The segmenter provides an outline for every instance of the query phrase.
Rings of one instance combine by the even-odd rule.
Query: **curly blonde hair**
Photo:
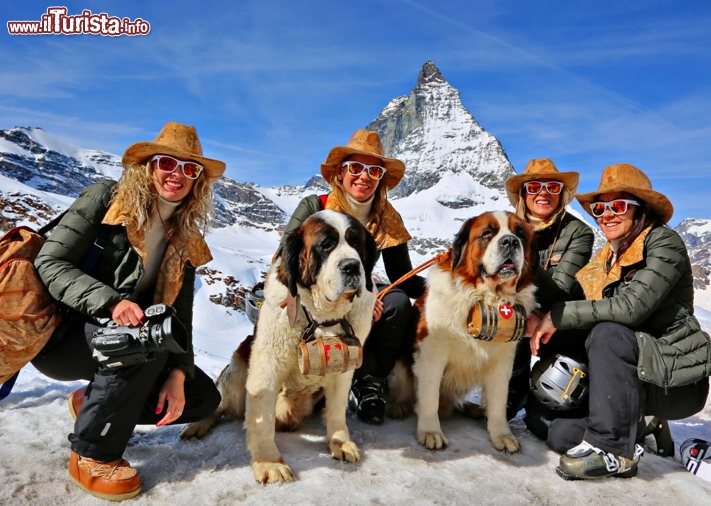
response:
[[[145,227],[149,224],[151,214],[156,206],[158,196],[153,183],[153,176],[150,161],[143,164],[131,164],[125,167],[119,182],[114,189],[112,200],[119,200],[126,205],[125,212],[136,220],[138,227]],[[171,217],[166,223],[169,237],[179,236],[188,241],[204,236],[209,226],[209,220],[212,209],[213,195],[212,187],[204,175],[196,179],[191,190]]]

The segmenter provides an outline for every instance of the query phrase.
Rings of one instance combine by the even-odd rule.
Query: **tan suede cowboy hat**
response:
[[[523,173],[508,177],[504,183],[508,198],[513,206],[517,207],[518,202],[521,195],[521,188],[525,182],[541,179],[548,179],[562,182],[571,200],[577,188],[579,180],[579,172],[560,172],[555,165],[550,159],[545,158],[543,159],[533,159],[528,162]],[[565,206],[569,203],[565,201]]]
[[[209,182],[213,183],[222,176],[226,168],[225,163],[220,161],[204,157],[200,141],[195,127],[173,122],[167,122],[152,142],[139,142],[128,147],[122,156],[122,164],[125,168],[133,164],[142,164],[156,154],[164,154],[196,162],[204,166],[205,176]]]
[[[360,154],[374,156],[381,159],[386,172],[382,179],[388,190],[393,189],[400,181],[404,175],[405,171],[405,164],[399,160],[392,158],[388,158],[384,156],[384,151],[380,137],[377,132],[359,129],[352,136],[347,145],[334,147],[329,153],[325,161],[321,165],[321,174],[329,184],[334,174],[337,174],[341,167],[341,163],[349,156],[355,154]]]
[[[647,175],[638,168],[628,164],[614,164],[603,169],[598,189],[593,192],[577,194],[575,197],[586,212],[592,216],[590,204],[597,200],[598,195],[605,193],[618,192],[630,193],[647,204],[666,223],[670,220],[674,213],[673,205],[667,197],[661,193],[653,190],[651,182]]]

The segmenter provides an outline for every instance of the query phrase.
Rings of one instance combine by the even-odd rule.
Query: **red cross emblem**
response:
[[[513,315],[514,311],[511,305],[507,304],[501,304],[498,309],[499,313],[504,319],[508,319]]]
[[[327,362],[331,360],[330,352],[331,350],[331,345],[327,343],[324,347],[325,357]],[[342,351],[342,345],[340,344],[336,344],[335,347],[337,350]]]

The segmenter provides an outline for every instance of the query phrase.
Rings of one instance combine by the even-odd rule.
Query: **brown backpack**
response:
[[[56,304],[41,280],[33,264],[34,260],[45,241],[45,234],[57,224],[64,213],[37,231],[24,226],[13,228],[0,237],[0,384],[4,383],[39,353],[61,321]]]

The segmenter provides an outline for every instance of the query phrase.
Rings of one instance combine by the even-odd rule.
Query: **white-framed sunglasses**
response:
[[[348,173],[353,176],[359,176],[365,170],[367,170],[369,177],[374,180],[381,180],[387,170],[383,167],[378,165],[370,165],[355,161],[344,161],[341,166],[347,168]]]
[[[181,167],[183,173],[186,178],[194,180],[198,178],[205,168],[202,165],[192,161],[181,161],[170,156],[166,155],[154,155],[149,161],[157,161],[157,168],[161,171],[167,173],[173,173],[179,167]]]
[[[589,205],[592,215],[597,218],[602,217],[606,209],[608,209],[615,215],[621,215],[626,213],[629,205],[639,206],[640,205],[638,201],[626,199],[616,199],[609,202],[594,202]]]
[[[538,194],[545,188],[548,193],[552,195],[560,194],[564,186],[563,182],[555,181],[542,182],[538,181],[528,181],[523,184],[525,189],[528,194],[534,195]]]

